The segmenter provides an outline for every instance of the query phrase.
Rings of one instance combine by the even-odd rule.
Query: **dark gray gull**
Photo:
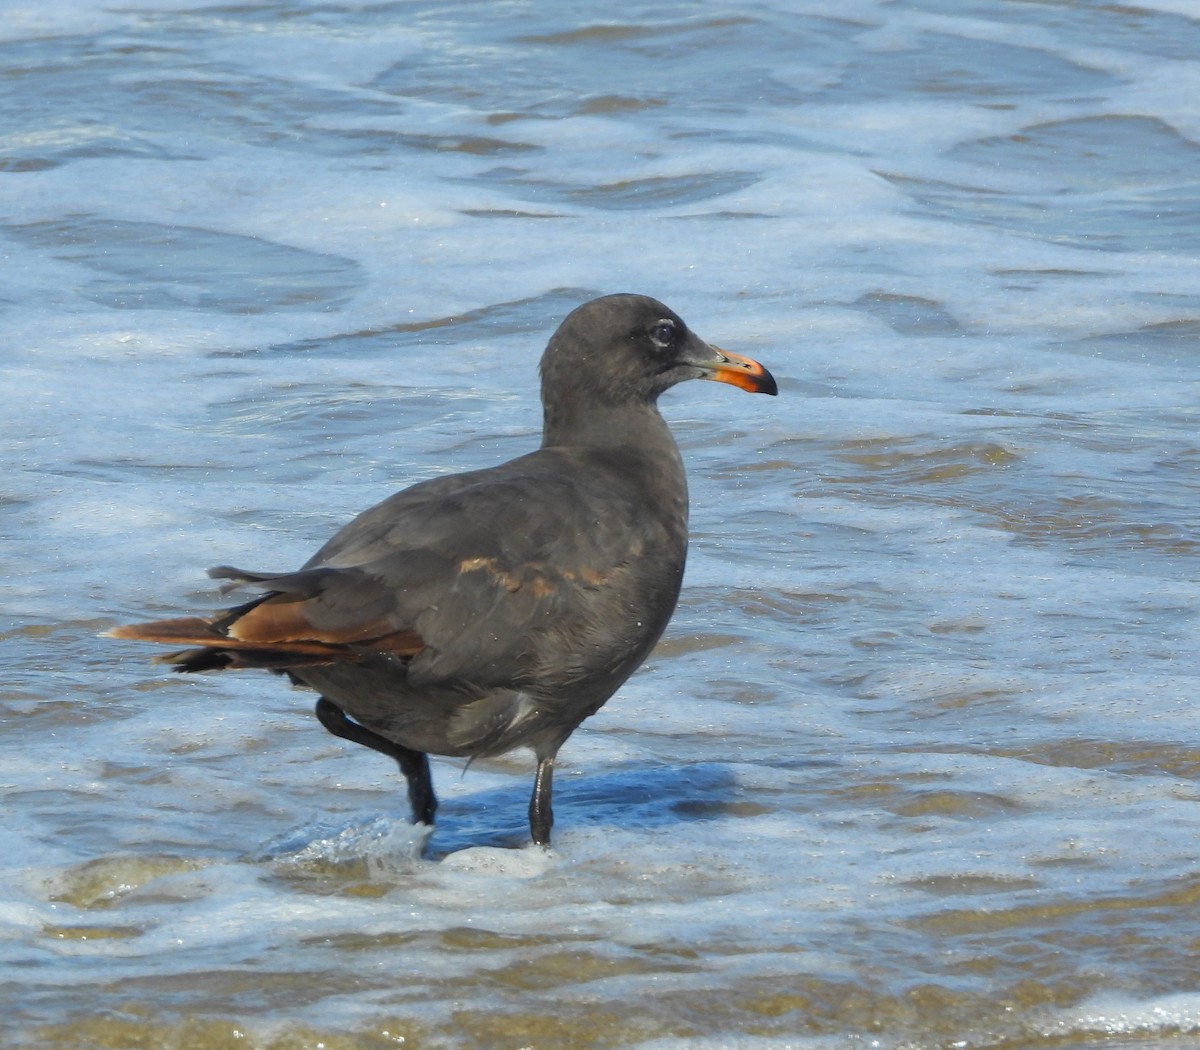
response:
[[[264,667],[319,692],[315,715],[329,732],[395,758],[404,774],[415,821],[432,826],[436,807],[427,754],[474,758],[530,747],[538,761],[528,816],[534,844],[550,845],[552,774],[557,752],[579,724],[598,710],[647,657],[677,606],[687,549],[688,492],[680,452],[655,403],[663,391],[687,379],[717,380],[753,392],[777,394],[775,379],[760,364],[701,341],[666,305],[645,296],[622,294],[598,298],[573,310],[553,335],[540,364],[545,427],[540,449],[495,467],[427,480],[391,496],[345,526],[298,571],[277,574],[216,567],[208,575],[265,591],[251,601],[208,618],[190,617],[116,627],[110,637],[190,647],[159,659],[182,673]]]

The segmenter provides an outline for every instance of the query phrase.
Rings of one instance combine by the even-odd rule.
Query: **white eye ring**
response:
[[[655,343],[661,347],[666,348],[672,345],[676,338],[677,332],[675,324],[668,319],[663,319],[658,322],[651,331],[651,338]]]

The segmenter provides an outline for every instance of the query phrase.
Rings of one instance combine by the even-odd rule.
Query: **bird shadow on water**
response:
[[[605,772],[556,777],[554,797],[555,842],[572,829],[614,827],[649,831],[684,822],[716,819],[739,812],[736,777],[731,769],[716,762],[676,767],[624,767]],[[520,848],[529,845],[530,837],[526,816],[529,786],[524,781],[511,786],[488,790],[446,803],[429,848],[429,856],[438,860],[471,847]]]
[[[451,799],[441,807],[436,830],[395,815],[365,815],[336,824],[314,823],[297,827],[267,843],[249,861],[272,866],[280,876],[322,880],[389,883],[417,873],[427,865],[481,848],[518,851],[531,846],[527,821],[528,784],[514,781],[512,785]],[[652,831],[683,823],[723,819],[762,810],[739,798],[737,779],[732,769],[716,762],[678,767],[628,767],[601,773],[558,778],[555,795],[556,831],[560,837],[581,827]]]

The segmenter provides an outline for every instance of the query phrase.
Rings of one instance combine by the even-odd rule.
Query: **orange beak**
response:
[[[727,383],[738,387],[746,391],[776,395],[778,390],[776,381],[769,371],[757,361],[710,345],[718,359],[713,362],[702,365],[704,372],[701,378]]]

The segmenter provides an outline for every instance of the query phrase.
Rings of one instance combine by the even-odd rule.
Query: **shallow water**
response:
[[[1190,1047],[1200,1038],[1196,576],[1200,19],[1184,0],[1129,6],[1007,0],[690,3],[315,3],[99,5],[9,5],[0,32],[0,247],[5,261],[0,556],[7,675],[1,688],[0,1043],[54,1048],[709,1047]],[[537,444],[536,358],[557,321],[586,297],[620,289],[658,295],[707,338],[765,361],[781,382],[777,400],[696,383],[663,398],[690,470],[694,539],[682,607],[652,659],[561,753],[553,853],[523,847],[531,760],[434,764],[443,805],[426,860],[390,763],[323,734],[306,695],[267,676],[180,678],[161,673],[142,648],[96,638],[110,624],[218,606],[206,565],[292,568],[352,514],[410,481],[497,462]]]

